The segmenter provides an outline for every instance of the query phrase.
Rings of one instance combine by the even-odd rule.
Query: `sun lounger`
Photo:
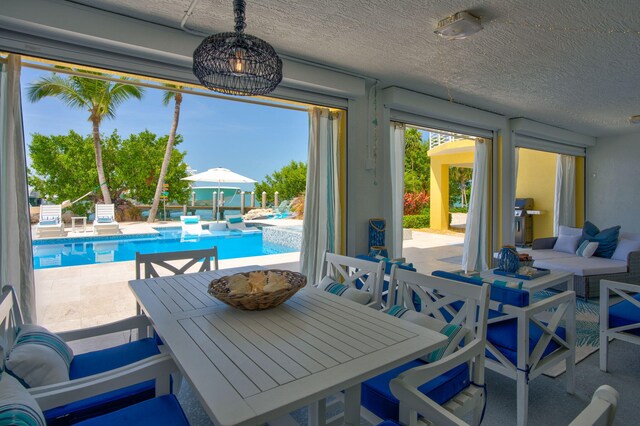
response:
[[[183,237],[188,236],[198,236],[209,232],[203,229],[200,220],[200,216],[196,215],[186,216],[182,215],[180,217]]]
[[[62,220],[61,205],[40,205],[40,213],[39,222],[36,226],[37,236],[41,238],[63,236],[65,235],[64,228],[64,224]]]
[[[94,232],[96,234],[115,234],[119,233],[119,223],[115,219],[115,211],[114,204],[95,204],[95,216],[93,224]]]
[[[236,231],[248,233],[251,232],[260,232],[258,228],[247,227],[242,216],[243,215],[229,215],[225,217],[227,226],[228,229],[232,231]]]

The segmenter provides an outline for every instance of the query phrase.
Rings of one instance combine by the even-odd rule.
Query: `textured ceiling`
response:
[[[247,0],[247,33],[266,39],[281,54],[327,65],[380,80],[382,87],[394,85],[513,117],[524,117],[594,136],[600,136],[637,131],[640,127],[629,124],[628,117],[640,113],[640,16],[637,0],[448,0]],[[192,0],[73,0],[85,5],[177,28]],[[186,25],[191,29],[208,33],[233,30],[232,0],[200,0]],[[484,30],[468,39],[449,41],[440,38],[433,33],[438,20],[464,9],[482,18]]]

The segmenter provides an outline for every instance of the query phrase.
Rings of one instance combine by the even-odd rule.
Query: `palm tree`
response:
[[[137,86],[124,83],[133,80],[123,77],[121,82],[112,82],[100,79],[102,73],[77,70],[97,76],[93,78],[74,76],[62,77],[54,72],[49,78],[45,77],[29,85],[27,93],[30,102],[36,102],[46,97],[55,97],[59,99],[71,108],[86,109],[89,113],[89,120],[93,125],[92,133],[94,144],[95,158],[98,177],[104,203],[111,204],[111,198],[104,171],[102,156],[102,148],[100,134],[100,124],[104,118],[115,118],[115,108],[130,98],[142,99],[143,89]]]
[[[163,103],[166,107],[173,98],[174,102],[174,115],[172,124],[159,177],[158,180],[152,206],[150,210],[147,222],[152,224],[155,220],[163,187],[170,161],[173,148],[179,120],[181,104],[183,97],[182,92],[170,91],[166,91],[163,98]],[[183,87],[169,84],[165,84],[166,87],[177,89],[181,89]]]

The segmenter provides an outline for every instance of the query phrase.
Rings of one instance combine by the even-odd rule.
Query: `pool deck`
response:
[[[39,324],[53,331],[62,331],[88,327],[107,323],[135,315],[135,300],[128,286],[128,281],[135,278],[135,261],[126,261],[100,264],[40,269],[35,271],[37,318]],[[458,260],[462,253],[463,234],[447,235],[414,231],[412,239],[404,241],[404,252],[408,262],[413,262],[419,272],[428,273],[436,269],[452,270],[460,268]],[[259,265],[265,267],[299,271],[299,252],[222,260],[218,261],[220,269],[248,265]],[[121,223],[121,230],[124,235],[156,232],[148,224],[143,222]],[[289,227],[302,225],[300,220],[274,219],[256,221],[277,226]],[[128,341],[128,333],[120,333],[100,340],[99,346]],[[98,342],[87,341],[80,345],[74,345],[74,350],[81,351],[94,347]],[[67,237],[72,238],[85,236],[90,237],[93,233],[69,233]],[[155,222],[152,227],[165,226],[176,226],[175,222]]]

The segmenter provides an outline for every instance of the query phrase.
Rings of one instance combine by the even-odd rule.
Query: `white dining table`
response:
[[[212,279],[240,272],[263,269],[260,265],[239,268],[130,281],[130,288],[180,369],[190,383],[205,410],[215,425],[254,425],[278,418],[307,405],[312,406],[310,424],[324,423],[323,399],[345,390],[344,424],[360,425],[360,383],[445,345],[446,338],[442,334],[358,304],[308,285],[279,307],[261,311],[243,311],[222,303],[206,292]]]

